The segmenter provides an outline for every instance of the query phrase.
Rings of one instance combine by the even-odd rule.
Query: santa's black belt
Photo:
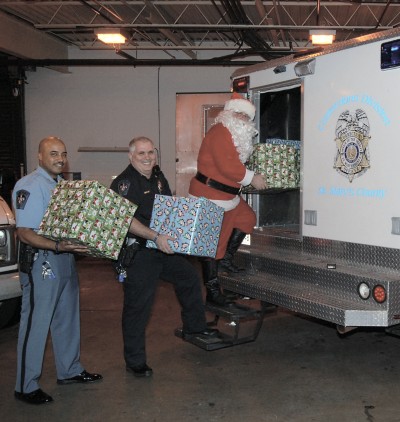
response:
[[[206,176],[199,172],[195,175],[196,179],[202,183],[210,187],[230,194],[237,195],[239,194],[241,189],[237,188],[221,183]]]

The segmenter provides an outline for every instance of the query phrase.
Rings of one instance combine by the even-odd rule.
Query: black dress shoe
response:
[[[57,379],[57,383],[62,385],[66,384],[75,383],[86,383],[93,382],[103,379],[102,375],[98,374],[94,374],[88,373],[85,369],[84,371],[76,376],[70,378],[64,379]]]
[[[27,403],[32,404],[36,404],[36,405],[49,403],[53,401],[53,398],[49,395],[44,392],[40,389],[38,389],[34,391],[29,393],[23,393],[15,391],[14,394],[16,399],[27,402]]]
[[[148,377],[152,376],[153,371],[146,363],[138,366],[129,367],[128,365],[126,368],[127,372],[129,372],[133,374],[134,376],[139,377]]]
[[[207,328],[207,329],[201,331],[193,332],[187,332],[183,331],[183,339],[186,340],[192,339],[194,337],[201,337],[206,339],[217,338],[218,338],[220,334],[219,330]]]

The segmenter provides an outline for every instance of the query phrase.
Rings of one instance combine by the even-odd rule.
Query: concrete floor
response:
[[[334,327],[281,310],[266,317],[257,341],[215,351],[205,351],[174,336],[174,330],[180,326],[179,308],[171,287],[161,282],[148,331],[148,363],[154,370],[153,378],[137,379],[126,372],[122,354],[122,339],[120,325],[122,294],[121,285],[115,280],[109,262],[86,257],[78,262],[81,281],[82,361],[87,370],[103,374],[105,380],[91,385],[57,386],[51,347],[47,349],[41,383],[43,390],[52,395],[56,402],[42,406],[32,406],[15,400],[13,396],[15,372],[15,352],[18,326],[9,327],[0,331],[0,421],[57,421],[105,421],[168,422],[172,421],[291,422],[400,422],[400,339],[385,334],[383,330],[359,330],[344,338],[338,336]],[[225,321],[219,321],[220,330],[230,330]]]

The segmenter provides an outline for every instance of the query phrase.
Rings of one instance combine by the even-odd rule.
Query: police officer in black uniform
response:
[[[127,371],[138,377],[152,376],[152,370],[147,364],[145,346],[145,330],[149,319],[158,281],[162,279],[173,284],[178,299],[181,306],[181,316],[183,324],[183,338],[188,339],[194,336],[201,336],[205,338],[217,337],[219,331],[207,328],[200,281],[195,269],[184,256],[173,254],[167,240],[174,240],[170,236],[158,234],[149,228],[155,194],[172,195],[168,182],[156,163],[156,156],[153,142],[147,137],[136,137],[129,143],[129,155],[130,165],[118,176],[112,182],[111,189],[138,205],[128,236],[134,237],[140,246],[134,257],[126,270],[127,276],[124,286],[124,302],[122,318],[122,323],[124,346],[124,355]],[[152,239],[156,244],[158,249],[145,248],[146,239]],[[146,231],[138,222],[145,226]]]

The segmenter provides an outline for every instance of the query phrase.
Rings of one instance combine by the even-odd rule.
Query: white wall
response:
[[[78,147],[126,147],[133,136],[144,135],[153,139],[161,154],[161,166],[171,184],[171,188],[175,190],[175,99],[177,93],[227,92],[230,88],[230,76],[236,69],[231,67],[160,67],[121,67],[70,67],[70,74],[65,74],[47,69],[39,68],[34,72],[27,72],[26,99],[27,170],[31,171],[37,166],[37,146],[39,141],[46,136],[51,135],[58,136],[66,142],[69,156],[69,171],[82,171],[82,178],[97,180],[108,186],[112,176],[120,173],[128,164],[127,153],[78,152]],[[85,52],[71,50],[69,58],[85,58]],[[118,59],[117,55],[106,57]]]

